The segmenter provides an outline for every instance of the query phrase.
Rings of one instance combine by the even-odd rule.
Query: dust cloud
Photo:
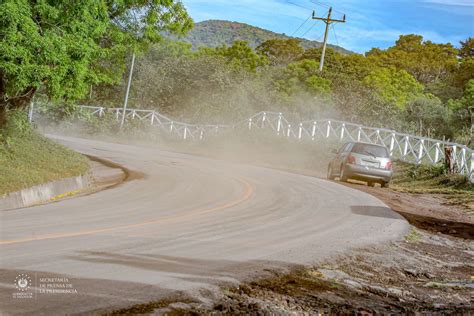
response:
[[[312,176],[325,177],[327,165],[332,156],[330,150],[339,146],[339,144],[329,143],[323,139],[297,141],[293,138],[287,138],[283,133],[279,135],[269,128],[262,129],[255,126],[249,131],[246,116],[234,118],[235,126],[215,134],[207,133],[202,141],[189,135],[187,141],[175,134],[170,136],[168,130],[155,125],[151,127],[150,120],[127,119],[125,127],[121,130],[114,114],[108,113],[103,117],[89,116],[59,121],[49,119],[45,116],[40,116],[35,119],[38,129],[42,133],[86,138],[155,148],[161,150],[192,154],[237,163],[241,163],[297,172]],[[287,116],[296,122],[304,118],[300,113],[293,113]],[[313,114],[315,108],[319,108],[320,104],[313,104]],[[324,113],[316,116],[316,118],[325,117]],[[302,100],[301,105],[308,104]],[[229,117],[227,123],[233,122]],[[184,122],[187,118],[181,118]]]

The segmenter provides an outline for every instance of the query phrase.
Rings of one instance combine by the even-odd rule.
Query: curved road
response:
[[[144,179],[130,181],[112,189],[51,204],[11,211],[0,212],[1,226],[0,241],[0,310],[7,314],[62,314],[76,312],[98,311],[156,300],[176,291],[184,291],[198,296],[216,288],[216,284],[241,280],[262,273],[263,269],[284,269],[296,264],[305,264],[323,260],[346,252],[352,248],[372,245],[402,238],[409,226],[403,219],[372,196],[329,181],[270,169],[226,162],[154,149],[74,138],[58,137],[58,141],[81,152],[105,158],[146,174]],[[35,286],[30,291],[34,298],[13,297],[18,290],[14,287],[14,279],[21,273],[27,274]],[[41,291],[47,286],[73,289],[72,293],[45,294]]]

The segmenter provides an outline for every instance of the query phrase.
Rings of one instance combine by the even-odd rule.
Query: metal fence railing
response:
[[[168,133],[184,139],[202,139],[207,136],[231,129],[243,129],[254,130],[265,129],[273,131],[278,136],[293,139],[315,141],[323,139],[341,142],[352,141],[358,141],[384,145],[388,148],[392,157],[407,162],[416,163],[437,164],[445,159],[445,148],[450,147],[456,172],[467,176],[474,182],[474,151],[465,145],[397,132],[393,130],[369,127],[347,122],[329,119],[305,121],[292,125],[281,113],[271,112],[259,112],[246,120],[240,121],[233,125],[209,125],[191,124],[175,121],[153,110],[126,109],[126,118],[141,120],[159,128]],[[123,108],[108,108],[97,106],[81,106],[81,110],[100,117],[111,113],[119,120],[123,112]]]

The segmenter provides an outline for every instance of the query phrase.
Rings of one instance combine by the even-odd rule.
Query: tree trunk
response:
[[[0,129],[4,128],[4,127],[7,122],[7,114],[8,110],[23,109],[30,105],[32,99],[38,88],[33,87],[29,87],[20,93],[20,95],[15,97],[7,98],[3,83],[0,77]]]
[[[474,106],[469,108],[469,112],[471,117],[471,121],[470,138],[470,145],[471,147],[474,146]]]
[[[3,128],[6,123],[7,119],[6,105],[5,107],[2,103],[2,105],[0,105],[0,131]]]

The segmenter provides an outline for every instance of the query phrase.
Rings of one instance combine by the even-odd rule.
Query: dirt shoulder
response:
[[[222,287],[218,298],[196,299],[181,296],[164,301],[152,302],[114,311],[110,315],[150,314],[191,315],[215,315],[238,314],[276,315],[301,314],[312,315],[331,314],[362,315],[385,314],[408,314],[421,313],[433,315],[455,314],[460,315],[471,315],[474,311],[472,294],[474,287],[472,276],[474,272],[474,245],[472,241],[413,229],[406,237],[405,241],[392,243],[388,245],[355,250],[348,254],[319,265],[307,268],[300,268],[288,274],[279,274],[275,271],[275,276],[244,283],[237,287]]]
[[[380,199],[391,208],[403,216],[414,226],[432,232],[438,232],[456,237],[470,239],[474,239],[474,224],[473,209],[460,205],[452,204],[452,196],[445,194],[423,193],[414,193],[400,192],[396,190],[390,189],[375,188],[364,185],[353,183],[345,183],[346,186],[368,193]]]

